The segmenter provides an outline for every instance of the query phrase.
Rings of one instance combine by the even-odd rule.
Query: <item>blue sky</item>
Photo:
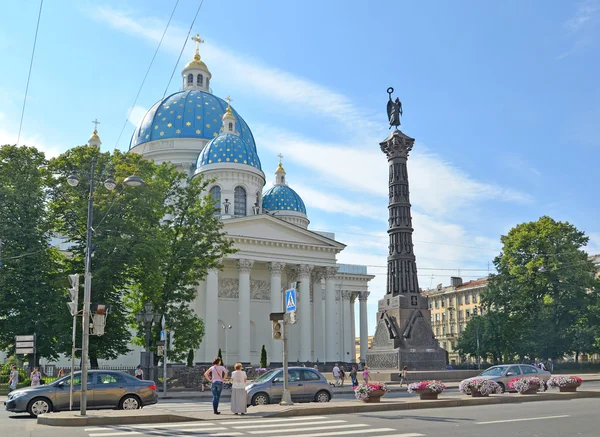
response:
[[[422,289],[448,282],[451,275],[461,275],[466,280],[484,276],[500,248],[499,237],[516,224],[546,215],[573,223],[591,237],[589,252],[600,253],[599,201],[596,172],[600,158],[600,0],[483,2],[477,1],[345,1],[261,2],[205,0],[193,30],[205,40],[200,53],[213,74],[211,85],[216,96],[232,95],[233,105],[252,128],[269,185],[272,181],[278,153],[282,152],[289,183],[305,199],[312,229],[330,231],[349,247],[338,257],[340,262],[367,264],[376,278],[371,285],[370,310],[372,331],[377,300],[385,293],[387,166],[378,144],[388,133],[385,109],[387,87],[393,85],[405,108],[401,129],[417,140],[409,161],[416,251]],[[199,1],[181,0],[162,46],[118,145],[117,140],[175,1],[82,1],[52,0],[44,3],[21,141],[41,148],[52,156],[87,140],[97,116],[104,149],[127,149],[134,126],[146,110],[163,95]],[[16,142],[39,2],[5,2],[1,9],[6,22],[0,29],[0,144]],[[167,91],[175,92],[180,84],[180,70],[194,54],[189,42]]]

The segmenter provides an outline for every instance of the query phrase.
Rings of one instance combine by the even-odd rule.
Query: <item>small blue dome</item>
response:
[[[222,118],[228,105],[225,101],[209,93],[198,90],[183,90],[175,93],[159,101],[148,111],[135,131],[130,142],[130,149],[144,143],[156,140],[184,138],[213,139],[218,136],[222,125]],[[237,130],[243,140],[256,151],[255,141],[249,127],[232,107],[232,112],[236,120]]]
[[[302,213],[306,215],[306,209],[304,203],[301,198],[293,189],[286,185],[275,185],[263,194],[263,202],[262,204],[263,208],[269,211],[293,211]]]
[[[228,133],[220,135],[209,142],[198,156],[196,167],[196,174],[200,172],[202,166],[220,163],[233,163],[251,166],[262,171],[259,158],[254,148],[250,146],[238,135]]]

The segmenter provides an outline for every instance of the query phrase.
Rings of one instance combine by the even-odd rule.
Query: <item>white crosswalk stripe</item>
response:
[[[416,433],[400,433],[396,429],[384,427],[376,428],[364,423],[353,423],[335,416],[308,416],[273,419],[263,418],[251,418],[232,420],[214,420],[210,422],[198,421],[188,422],[108,426],[98,426],[83,429],[92,437],[125,437],[142,435],[146,436],[185,437],[199,436],[214,437],[238,436],[293,437],[327,437],[360,435],[366,437],[426,437],[422,434]]]

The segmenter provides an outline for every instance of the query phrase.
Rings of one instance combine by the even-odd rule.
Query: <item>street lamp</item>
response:
[[[136,319],[138,323],[145,323],[145,340],[146,344],[145,349],[146,349],[145,358],[145,368],[146,374],[148,379],[152,379],[150,376],[150,346],[151,328],[153,323],[158,324],[161,320],[161,314],[153,311],[153,307],[151,302],[147,301],[144,305],[143,310],[139,311],[136,315]]]
[[[87,363],[89,347],[90,314],[91,294],[91,280],[92,282],[91,269],[92,245],[91,241],[92,237],[94,189],[97,181],[96,176],[96,166],[97,154],[94,154],[91,161],[91,167],[89,173],[89,189],[87,219],[87,234],[86,238],[84,286],[84,296],[82,318],[82,345],[81,354],[82,358],[81,375],[81,391],[80,414],[86,416],[87,400],[87,378],[88,374]],[[93,120],[96,128],[88,141],[88,145],[95,148],[98,152],[102,143],[98,135],[97,128],[98,120]],[[81,178],[75,173],[67,176],[67,183],[72,187],[78,186]],[[114,190],[117,185],[111,174],[103,183],[104,187],[110,191]]]
[[[222,325],[222,329],[224,330],[225,334],[225,363],[222,364],[225,366],[228,361],[228,340],[227,342],[228,336],[228,331],[232,329],[232,325]]]

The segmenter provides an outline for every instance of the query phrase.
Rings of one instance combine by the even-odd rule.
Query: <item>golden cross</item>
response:
[[[229,95],[225,100],[227,100],[230,107],[231,100],[232,102],[233,100]]]
[[[196,43],[196,54],[199,55],[199,47],[200,43],[204,43],[204,40],[201,39],[198,33],[193,37],[191,37],[191,40],[194,40]]]
[[[93,121],[92,122],[94,125],[95,123],[95,130],[93,131],[97,132],[97,125],[101,123],[97,120],[97,118]]]
[[[280,153],[277,155],[279,158],[279,162],[281,165],[282,161],[282,160],[284,156]]]

